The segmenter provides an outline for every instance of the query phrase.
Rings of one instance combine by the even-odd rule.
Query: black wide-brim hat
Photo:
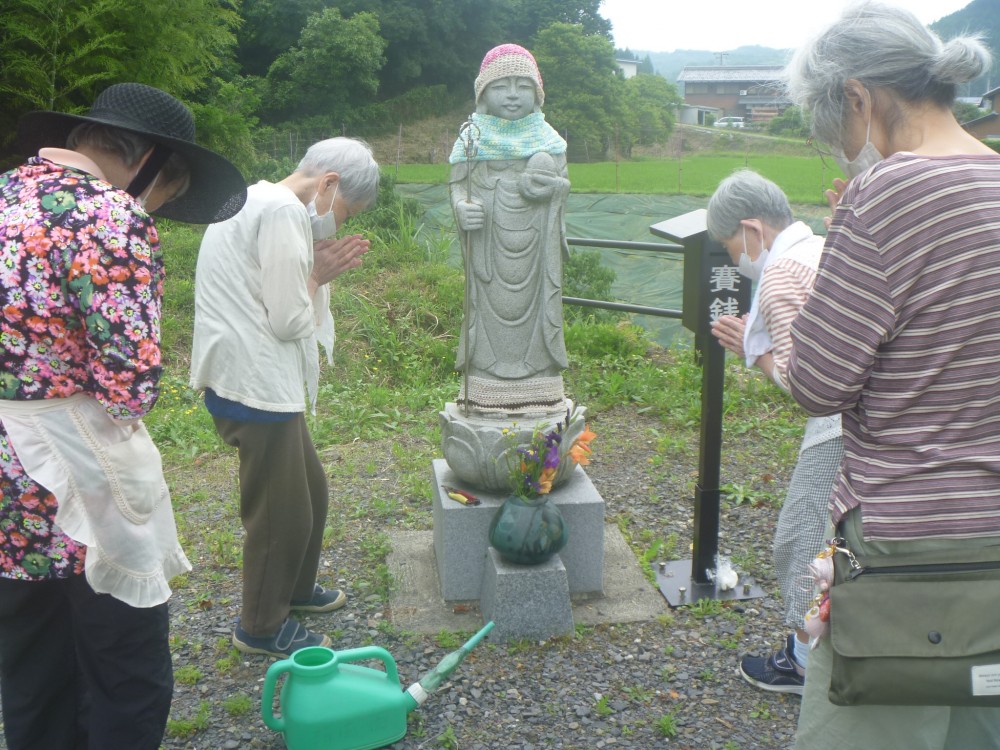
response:
[[[239,212],[246,200],[246,183],[238,169],[222,156],[195,143],[195,123],[190,110],[176,98],[158,89],[140,83],[123,83],[110,86],[99,95],[86,116],[48,111],[31,112],[21,117],[18,126],[18,145],[25,153],[33,154],[43,147],[65,147],[68,134],[77,126],[83,123],[102,124],[139,134],[154,143],[161,144],[182,157],[190,168],[190,185],[183,195],[152,212],[156,216],[197,224],[207,224],[225,220]]]

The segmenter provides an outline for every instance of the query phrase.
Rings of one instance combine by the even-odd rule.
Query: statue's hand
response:
[[[483,228],[485,224],[485,211],[482,204],[474,201],[460,200],[455,205],[456,220],[460,229],[467,232],[479,230]]]
[[[569,181],[557,174],[547,171],[527,170],[521,175],[519,188],[522,195],[526,200],[539,201],[551,199],[556,192],[568,192]]]

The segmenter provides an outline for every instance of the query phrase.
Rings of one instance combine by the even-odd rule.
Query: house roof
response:
[[[746,66],[685,66],[676,80],[679,82],[776,82],[782,79],[783,66],[763,65],[748,65]]]
[[[987,100],[992,100],[1000,94],[1000,87],[997,87],[986,92],[982,95],[981,102],[981,106],[983,106]]]

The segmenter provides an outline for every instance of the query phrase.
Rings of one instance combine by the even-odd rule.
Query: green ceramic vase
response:
[[[529,498],[512,495],[507,497],[494,516],[489,527],[489,542],[507,562],[525,565],[531,565],[544,562],[560,551],[568,541],[568,527],[559,509],[547,494]]]

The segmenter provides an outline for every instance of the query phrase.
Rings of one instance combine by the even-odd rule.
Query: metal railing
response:
[[[682,310],[647,306],[625,303],[563,296],[563,303],[583,307],[589,307],[675,319],[682,319]],[[596,239],[586,238],[567,237],[567,243],[572,246],[675,253],[679,254],[684,252],[684,246],[673,243],[663,243]]]

